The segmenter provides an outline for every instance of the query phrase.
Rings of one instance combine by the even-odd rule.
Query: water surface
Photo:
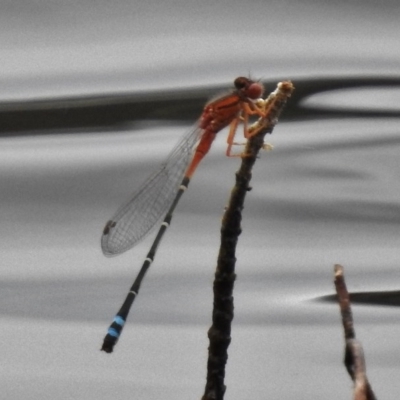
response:
[[[211,318],[211,286],[218,249],[220,221],[240,160],[224,158],[226,132],[222,131],[178,207],[174,220],[142,289],[116,351],[110,356],[99,351],[103,336],[142,261],[152,238],[120,257],[107,259],[100,252],[100,235],[105,222],[193,124],[207,99],[230,87],[235,76],[250,74],[261,78],[270,91],[279,80],[292,79],[297,90],[269,141],[275,148],[258,159],[244,212],[243,229],[238,249],[235,313],[227,373],[227,398],[321,398],[326,399],[349,398],[351,383],[342,364],[343,341],[338,307],[333,300],[333,264],[343,263],[349,289],[357,293],[353,310],[357,335],[364,345],[370,380],[378,398],[396,398],[398,367],[399,189],[398,176],[399,133],[398,2],[296,2],[148,2],[140,4],[124,1],[50,2],[43,0],[27,4],[16,0],[0,5],[2,56],[0,107],[0,178],[2,215],[1,316],[3,327],[3,354],[2,387],[8,398],[57,399],[199,398],[204,390],[208,331]]]

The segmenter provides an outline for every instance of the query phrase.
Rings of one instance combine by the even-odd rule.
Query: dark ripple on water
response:
[[[376,291],[356,292],[350,293],[350,300],[352,304],[376,305],[377,306],[400,306],[400,290],[395,290],[393,291]],[[316,299],[317,301],[326,302],[332,302],[337,303],[337,295],[326,295],[328,296],[323,296]]]
[[[214,87],[208,88],[161,92],[153,92],[146,95],[141,94],[123,95],[101,95],[89,97],[69,98],[12,102],[0,104],[0,134],[4,136],[19,134],[30,134],[34,132],[39,134],[52,133],[57,130],[65,132],[84,128],[88,129],[105,130],[127,129],[127,125],[135,121],[152,120],[166,120],[188,122],[197,120],[200,111],[213,93],[220,93],[227,88]],[[354,76],[339,78],[309,78],[293,79],[296,90],[284,113],[284,120],[312,120],[326,118],[337,118],[341,119],[355,117],[373,118],[386,117],[400,117],[400,110],[393,110],[348,108],[346,109],[320,105],[316,107],[304,105],[304,101],[314,95],[342,89],[373,88],[392,88],[400,86],[400,79],[395,77],[358,77]],[[264,81],[265,86],[270,89],[275,87],[276,81]]]

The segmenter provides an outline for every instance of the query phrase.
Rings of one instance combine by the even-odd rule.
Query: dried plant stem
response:
[[[263,102],[263,106],[267,113],[265,117],[260,119],[248,129],[253,136],[248,140],[240,168],[236,175],[236,183],[231,193],[230,200],[222,221],[221,236],[221,243],[213,288],[214,292],[214,298],[212,324],[208,332],[209,342],[209,355],[207,367],[207,380],[203,400],[222,400],[226,389],[224,383],[226,362],[228,357],[227,350],[231,340],[231,322],[233,318],[233,290],[235,278],[236,246],[241,230],[241,222],[243,205],[246,194],[250,189],[251,172],[258,153],[264,144],[264,136],[272,131],[284,106],[294,89],[291,81],[279,83],[276,90]]]
[[[343,326],[345,339],[345,357],[344,361],[346,368],[354,383],[354,400],[377,400],[367,378],[365,361],[363,349],[361,343],[356,339],[349,295],[346,285],[343,272],[343,267],[340,265],[335,265],[335,285],[341,312]]]

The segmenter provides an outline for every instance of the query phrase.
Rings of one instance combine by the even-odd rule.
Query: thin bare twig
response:
[[[345,339],[345,355],[344,362],[347,370],[354,383],[354,400],[377,400],[367,378],[365,361],[363,349],[361,343],[355,337],[354,325],[349,295],[346,285],[343,272],[343,267],[337,264],[334,268],[335,274],[335,285],[341,312],[343,326]]]
[[[214,292],[214,304],[212,320],[213,321],[208,333],[210,343],[207,370],[207,380],[204,394],[201,400],[222,400],[226,389],[224,384],[225,368],[228,356],[227,352],[231,339],[231,322],[233,318],[233,289],[236,276],[235,271],[235,265],[236,259],[235,254],[236,246],[241,230],[241,222],[243,205],[246,194],[250,189],[251,172],[259,151],[264,145],[264,136],[272,131],[284,106],[294,89],[291,81],[279,83],[276,90],[262,103],[264,110],[268,110],[267,115],[259,120],[249,128],[250,134],[255,134],[248,141],[242,159],[242,164],[236,175],[236,183],[231,193],[231,197],[223,218],[221,232],[221,243],[213,288]]]

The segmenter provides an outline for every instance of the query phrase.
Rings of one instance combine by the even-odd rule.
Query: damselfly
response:
[[[107,223],[103,231],[101,242],[103,252],[107,257],[122,253],[131,248],[149,233],[156,224],[164,217],[162,224],[140,271],[128,294],[124,303],[114,319],[104,340],[102,349],[110,354],[119,337],[131,306],[138,293],[142,279],[153,260],[158,246],[172,218],[172,214],[182,195],[189,185],[190,180],[202,158],[207,154],[217,133],[230,124],[230,128],[227,140],[228,145],[226,152],[227,156],[246,156],[232,153],[232,146],[238,144],[234,140],[238,125],[242,121],[244,128],[244,136],[248,138],[256,134],[258,130],[248,130],[249,115],[264,117],[268,114],[268,103],[261,99],[264,89],[262,84],[241,76],[234,80],[235,89],[230,93],[215,99],[207,103],[195,128],[182,138],[172,151],[166,161],[142,185],[126,204],[119,209],[116,213]]]

